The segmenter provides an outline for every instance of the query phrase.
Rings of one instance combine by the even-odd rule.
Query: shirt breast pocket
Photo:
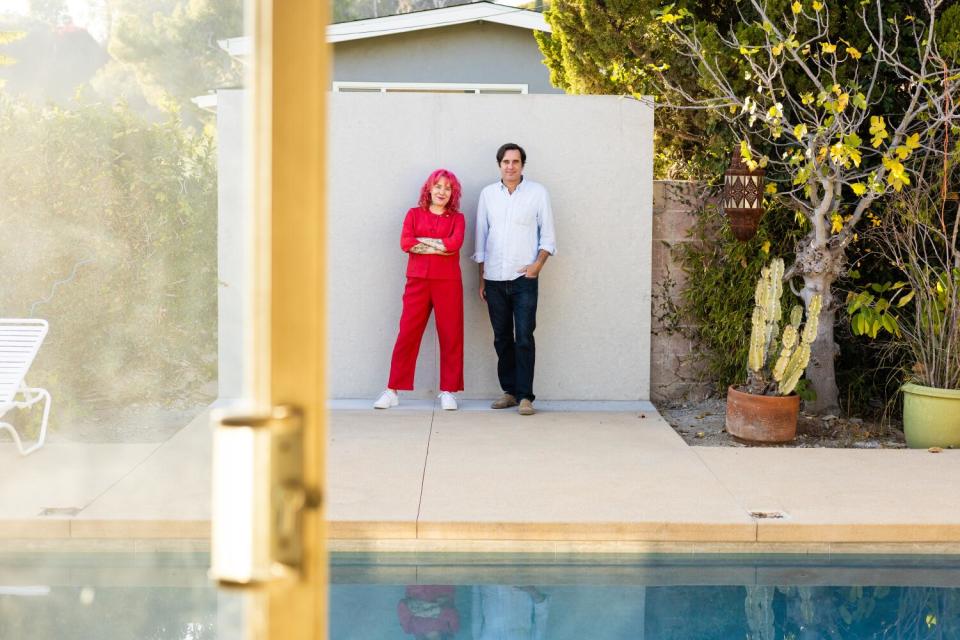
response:
[[[524,209],[516,212],[513,218],[517,225],[525,227],[535,224],[536,220],[536,211],[532,209]]]

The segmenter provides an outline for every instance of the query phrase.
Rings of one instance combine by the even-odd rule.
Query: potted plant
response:
[[[917,188],[898,195],[892,202],[892,214],[886,223],[877,228],[878,251],[900,271],[902,282],[895,283],[897,300],[891,299],[891,307],[896,306],[894,341],[906,354],[903,417],[904,432],[908,446],[913,448],[946,447],[960,448],[960,245],[960,217],[955,204],[942,196],[937,187]]]
[[[730,435],[743,440],[767,443],[789,442],[795,438],[799,411],[799,397],[794,392],[810,358],[810,346],[816,338],[821,297],[818,293],[811,299],[808,320],[802,328],[803,309],[802,305],[793,306],[789,322],[780,333],[782,284],[784,265],[782,259],[776,258],[763,268],[756,289],[749,350],[747,383],[740,388],[731,385],[727,392],[726,429]]]

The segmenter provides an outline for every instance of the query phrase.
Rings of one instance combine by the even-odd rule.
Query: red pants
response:
[[[463,291],[461,279],[432,279],[408,277],[403,297],[403,307],[397,338],[393,352],[388,387],[395,390],[412,390],[414,386],[414,377],[416,362],[422,338],[431,310],[435,310],[435,319],[440,349],[440,391],[456,392],[463,389]]]

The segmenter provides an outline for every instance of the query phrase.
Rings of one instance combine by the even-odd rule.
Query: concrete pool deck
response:
[[[733,552],[811,552],[960,553],[960,451],[947,451],[689,447],[648,403],[540,403],[535,417],[485,409],[486,403],[464,401],[460,412],[442,412],[434,403],[414,401],[388,411],[370,411],[367,401],[335,401],[329,419],[327,514],[332,549],[344,551]],[[209,535],[210,430],[203,414],[163,444],[96,444],[52,442],[28,458],[19,458],[12,444],[0,443],[0,549],[20,541],[199,540]]]

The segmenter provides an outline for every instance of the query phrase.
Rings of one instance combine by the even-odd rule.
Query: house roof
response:
[[[328,42],[333,43],[370,38],[474,22],[489,22],[550,33],[550,27],[541,13],[485,1],[455,6],[333,24],[328,26],[326,32]],[[249,37],[238,37],[219,41],[220,46],[232,56],[244,58],[251,54],[251,42]]]

